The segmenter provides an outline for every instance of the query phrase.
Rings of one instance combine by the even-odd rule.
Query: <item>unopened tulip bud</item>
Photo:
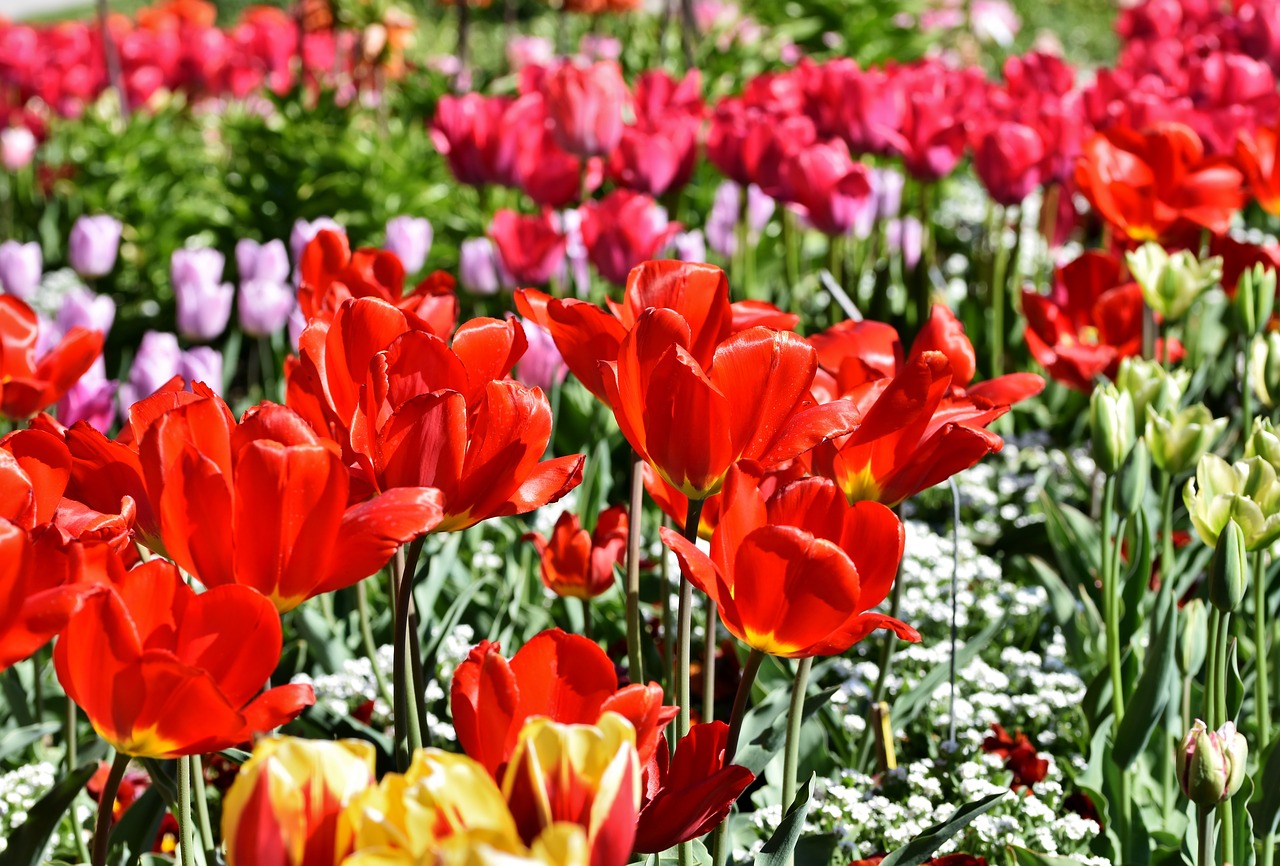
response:
[[[4,128],[0,133],[0,163],[7,172],[14,173],[26,167],[32,160],[38,145],[37,139],[31,131],[23,126]]]
[[[1177,320],[1184,316],[1192,304],[1205,290],[1221,279],[1222,259],[1216,256],[1202,262],[1186,250],[1170,255],[1158,243],[1148,242],[1137,250],[1125,255],[1130,271],[1141,288],[1144,299],[1148,306],[1167,320]]]
[[[1207,606],[1202,599],[1196,598],[1188,602],[1179,613],[1182,623],[1177,659],[1180,672],[1187,677],[1193,677],[1197,675],[1207,655],[1208,632],[1208,611]]]
[[[1209,452],[1199,460],[1194,478],[1188,480],[1183,497],[1193,524],[1203,543],[1217,547],[1220,535],[1229,521],[1235,522],[1243,533],[1246,550],[1255,551],[1268,546],[1280,538],[1280,486],[1275,469],[1261,457],[1251,457],[1232,464]]]
[[[356,740],[324,741],[281,737],[260,741],[249,760],[242,766],[224,800],[222,826],[228,866],[247,866],[264,863],[305,863],[309,866],[337,866],[352,852],[353,834],[338,821],[345,807],[355,796],[374,784],[374,749],[370,744]]]
[[[1158,413],[1153,405],[1147,407],[1145,437],[1150,449],[1152,461],[1159,469],[1171,475],[1175,475],[1192,470],[1227,425],[1227,418],[1214,419],[1208,408],[1201,403],[1180,410],[1166,409]]]
[[[30,301],[36,293],[41,281],[43,262],[41,248],[38,242],[23,243],[11,240],[0,244],[0,289],[25,301]]]
[[[1216,731],[1210,731],[1203,721],[1197,719],[1179,747],[1177,758],[1178,778],[1184,794],[1195,804],[1207,808],[1215,806],[1234,795],[1239,789],[1244,779],[1248,750],[1247,743],[1232,722],[1227,722]]]
[[[219,252],[208,248],[187,248],[174,251],[171,258],[171,278],[176,301],[178,330],[185,337],[200,340],[212,340],[225,330],[230,317],[235,291],[231,284],[221,282],[226,258]]]
[[[1112,384],[1098,386],[1094,391],[1090,405],[1090,425],[1094,458],[1100,470],[1110,476],[1115,475],[1123,464],[1136,439],[1135,420],[1132,399],[1128,392],[1121,392]]]
[[[1129,453],[1119,473],[1116,491],[1116,500],[1119,514],[1125,517],[1132,517],[1141,509],[1146,493],[1150,472],[1150,461],[1148,449],[1142,439],[1138,439]]]
[[[1229,613],[1235,610],[1243,599],[1247,584],[1248,566],[1244,535],[1239,525],[1233,520],[1228,520],[1218,538],[1209,579],[1209,594],[1211,602],[1222,612]]]
[[[1115,379],[1115,385],[1120,391],[1128,393],[1132,399],[1135,419],[1140,421],[1146,417],[1147,406],[1153,406],[1158,411],[1177,407],[1190,380],[1190,373],[1182,369],[1172,374],[1156,361],[1134,356],[1121,360]]]
[[[1244,334],[1256,335],[1266,328],[1274,307],[1276,288],[1276,275],[1274,269],[1266,269],[1259,263],[1251,269],[1244,272],[1239,279],[1234,303]]]
[[[398,216],[388,221],[386,228],[386,248],[397,256],[403,265],[407,274],[415,274],[422,270],[426,262],[433,240],[433,229],[430,221],[424,218],[408,216]]]
[[[104,277],[115,267],[123,226],[119,221],[109,215],[81,216],[73,226],[68,243],[68,256],[70,264],[77,273],[86,278]]]
[[[1280,332],[1271,331],[1263,335],[1255,336],[1251,342],[1249,356],[1247,360],[1250,383],[1255,393],[1265,407],[1274,408],[1280,398]]]

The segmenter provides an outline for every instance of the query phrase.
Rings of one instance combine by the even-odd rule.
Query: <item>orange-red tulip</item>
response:
[[[331,318],[343,301],[353,297],[376,297],[416,316],[434,333],[445,338],[457,325],[458,307],[454,279],[447,273],[439,271],[428,274],[409,296],[404,294],[405,270],[398,257],[390,251],[374,248],[363,248],[351,251],[345,233],[325,229],[319,232],[305,247],[299,263],[299,283],[298,298],[301,311],[308,322],[318,317]]]
[[[199,595],[185,585],[173,564],[156,559],[116,577],[109,589],[89,597],[71,618],[53,651],[58,679],[68,696],[83,710],[100,736],[121,753],[143,757],[167,758],[216,751],[243,743],[256,734],[285,724],[315,700],[309,685],[283,686],[258,694],[278,662],[282,641],[279,616],[269,600],[246,586],[219,586]]]
[[[1251,131],[1239,130],[1235,144],[1235,158],[1247,181],[1249,191],[1263,209],[1273,215],[1280,215],[1280,165],[1277,161],[1278,128],[1272,127],[1259,127]]]
[[[549,540],[538,532],[525,537],[533,541],[540,557],[540,575],[545,586],[558,595],[585,599],[597,596],[608,590],[614,583],[614,565],[623,563],[628,529],[627,512],[625,506],[614,506],[600,513],[594,532],[582,528],[577,514],[566,511],[559,517]]]
[[[795,658],[840,654],[874,630],[887,627],[906,640],[919,641],[920,635],[906,623],[872,611],[887,597],[901,560],[904,538],[902,526],[892,511],[877,502],[848,503],[833,483],[825,479],[805,478],[785,486],[766,501],[753,477],[738,468],[729,471],[722,497],[720,521],[712,538],[710,556],[676,532],[662,528],[663,543],[677,555],[684,576],[716,602],[725,629],[748,646],[772,655]]]
[[[59,401],[88,370],[101,353],[103,342],[103,333],[79,327],[72,328],[55,347],[40,357],[36,357],[37,338],[39,326],[36,314],[26,303],[13,295],[0,295],[0,416],[20,420],[26,419]]]
[[[502,656],[499,645],[486,641],[473,648],[465,661],[456,668],[451,688],[450,704],[458,739],[462,749],[499,779],[501,767],[510,759],[520,732],[529,718],[540,715],[565,724],[595,724],[605,712],[614,711],[628,719],[636,731],[636,745],[642,764],[647,764],[657,747],[662,728],[675,716],[676,708],[662,706],[663,692],[659,684],[632,684],[619,689],[614,664],[599,646],[585,638],[554,629],[536,635],[509,660]]]
[[[691,353],[692,337],[688,323],[673,309],[651,308],[643,311],[621,345],[617,362],[601,363],[603,384],[621,430],[634,450],[676,489],[690,498],[701,499],[718,491],[729,468],[743,458],[767,467],[793,458],[821,442],[854,429],[858,418],[852,404],[840,401],[817,406],[809,391],[816,371],[816,352],[801,337],[789,332],[756,327],[734,334],[716,347],[709,366],[701,364]]]
[[[402,544],[433,529],[441,518],[439,492],[425,488],[401,488],[348,507],[350,476],[336,445],[318,437],[302,418],[285,407],[265,403],[247,412],[238,426],[220,398],[208,397],[181,403],[160,415],[146,430],[138,449],[148,495],[157,516],[164,550],[173,561],[209,587],[239,584],[257,589],[284,612],[310,597],[351,585],[379,570]]]
[[[1128,240],[1139,244],[1148,240],[1171,241],[1183,237],[1197,237],[1200,227],[1219,235],[1227,230],[1231,216],[1244,205],[1243,178],[1239,170],[1226,159],[1206,157],[1200,137],[1189,127],[1176,123],[1161,123],[1140,132],[1121,126],[1099,134],[1086,142],[1076,166],[1075,178],[1080,190],[1100,215]]]

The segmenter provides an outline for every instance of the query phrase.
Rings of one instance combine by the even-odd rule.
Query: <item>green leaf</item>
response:
[[[888,854],[881,862],[880,866],[919,866],[931,857],[946,842],[966,827],[976,818],[993,808],[1011,792],[1001,791],[962,806],[947,820],[925,830],[905,845]]]
[[[1077,602],[1074,593],[1064,582],[1061,577],[1049,564],[1039,557],[1031,556],[1026,559],[1033,574],[1047,593],[1054,620],[1059,626],[1066,627],[1075,619]]]
[[[1146,651],[1143,670],[1129,699],[1112,750],[1112,756],[1121,769],[1127,769],[1146,747],[1154,730],[1166,713],[1171,695],[1176,689],[1179,676],[1176,660],[1176,608],[1166,583],[1157,599],[1156,628],[1154,636]]]
[[[1100,563],[1100,540],[1098,528],[1090,518],[1072,506],[1059,503],[1042,490],[1040,504],[1046,516],[1046,529],[1064,575],[1073,584],[1091,586],[1095,575],[1099,573]]]
[[[777,723],[789,707],[790,695],[786,690],[773,690],[767,698],[747,713],[742,726],[742,742],[735,755],[733,763],[745,767],[758,776],[782,747],[785,741],[785,725]],[[809,719],[827,702],[837,689],[828,688],[807,697],[802,712],[802,724]]]
[[[692,843],[692,858],[689,866],[712,866],[713,861],[710,853],[705,846],[701,839],[694,839]],[[659,864],[675,864],[679,862],[677,848],[672,848],[659,857]],[[641,862],[648,863],[650,858],[646,856]]]
[[[10,835],[6,849],[0,855],[0,866],[38,866],[41,862],[50,838],[75,798],[97,769],[96,763],[88,763],[79,767],[52,787],[28,812],[27,820]]]
[[[7,760],[12,756],[26,750],[28,746],[62,729],[58,722],[47,722],[29,725],[4,731],[0,736],[0,760]]]
[[[1125,532],[1132,539],[1129,547],[1131,566],[1121,573],[1121,589],[1124,608],[1120,628],[1123,635],[1131,635],[1136,633],[1141,622],[1143,602],[1150,593],[1149,586],[1155,545],[1149,521],[1145,511],[1140,510],[1135,518],[1125,522],[1132,533]],[[1136,548],[1137,555],[1132,554]]]
[[[1255,837],[1262,838],[1280,831],[1280,739],[1271,744],[1268,755],[1264,756],[1257,789],[1262,792],[1261,799],[1249,806],[1253,822]]]
[[[913,687],[900,695],[893,704],[891,716],[894,728],[902,728],[928,707],[937,688],[949,679],[950,659],[945,659],[935,666]],[[998,620],[991,623],[956,653],[956,669],[961,670],[970,664],[1004,626],[1004,620]]]
[[[797,793],[796,797],[780,823],[754,860],[755,866],[788,866],[792,861],[792,856],[802,833],[809,809],[814,777],[813,775]]]
[[[125,812],[111,830],[109,840],[109,851],[115,851],[115,857],[109,861],[117,866],[134,866],[139,863],[143,855],[150,852],[166,811],[166,805],[158,789],[150,786]]]
[[[1028,849],[1016,846],[1009,846],[1009,850],[1013,853],[1018,866],[1078,866],[1079,860],[1054,855],[1050,855],[1032,851]]]

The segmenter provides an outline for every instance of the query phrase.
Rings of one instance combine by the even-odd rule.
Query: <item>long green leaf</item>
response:
[[[150,852],[166,811],[166,806],[158,788],[152,787],[147,789],[139,799],[132,803],[112,829],[109,838],[109,851],[116,855],[108,861],[118,866],[136,866],[144,854]]]
[[[0,736],[0,760],[7,760],[12,756],[26,750],[28,746],[60,730],[62,726],[56,722],[44,722],[6,730]]]
[[[755,866],[788,866],[801,835],[809,811],[814,777],[812,776],[797,793],[796,798],[772,835],[754,859]]]
[[[1260,839],[1280,831],[1280,739],[1270,745],[1269,754],[1264,755],[1261,772],[1258,777],[1257,790],[1262,792],[1262,798],[1248,807],[1252,817],[1254,834]]]
[[[785,743],[785,725],[778,722],[786,711],[791,697],[786,690],[776,690],[747,714],[742,727],[742,744],[735,755],[733,763],[747,768],[758,776]],[[802,718],[806,721],[828,701],[837,689],[828,688],[807,697],[802,712]]]
[[[1144,667],[1126,707],[1112,751],[1112,756],[1121,769],[1127,769],[1146,747],[1152,734],[1166,712],[1179,675],[1176,660],[1176,608],[1166,583],[1158,597],[1156,630],[1145,656]]]
[[[78,794],[97,769],[96,763],[86,763],[54,785],[29,811],[26,821],[10,835],[6,849],[0,855],[0,866],[39,866],[42,860],[52,834]]]
[[[961,806],[948,820],[928,828],[905,845],[888,854],[881,862],[880,866],[919,866],[931,857],[946,842],[966,827],[976,818],[993,808],[1011,792],[1001,791]]]

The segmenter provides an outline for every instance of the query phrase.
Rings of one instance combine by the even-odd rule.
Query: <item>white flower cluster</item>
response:
[[[0,853],[5,850],[14,831],[26,822],[30,810],[56,782],[56,767],[51,763],[43,761],[23,766],[0,776]],[[49,850],[56,850],[59,840],[57,833],[50,839]]]
[[[312,677],[306,674],[296,675],[292,682],[311,685],[315,693],[317,704],[325,707],[338,716],[347,716],[370,700],[374,701],[371,726],[387,729],[393,722],[391,707],[380,692],[377,676],[369,659],[363,656],[344,661],[339,672]],[[446,697],[445,685],[450,682],[454,670],[465,658],[474,642],[474,633],[470,625],[459,625],[443,638],[438,648],[434,676],[425,684],[424,695],[428,706],[436,705]],[[427,717],[431,738],[435,741],[454,741],[457,736],[450,721],[438,717],[429,711]],[[384,645],[377,650],[378,672],[389,686],[393,672],[394,653],[392,645]]]

